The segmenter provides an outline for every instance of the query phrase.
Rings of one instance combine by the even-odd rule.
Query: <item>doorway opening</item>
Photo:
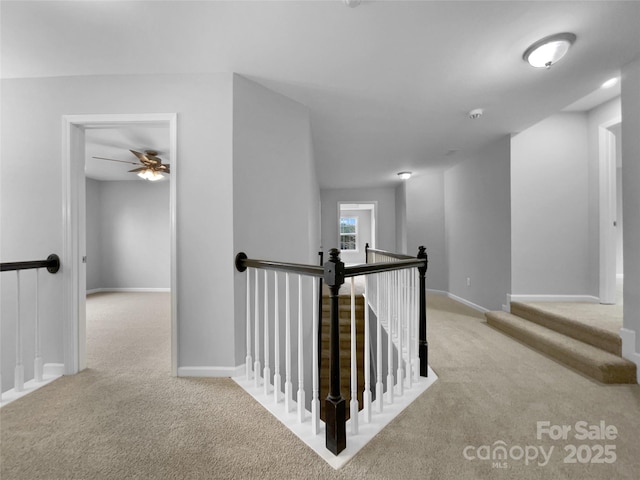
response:
[[[171,179],[168,183],[168,210],[169,258],[168,279],[170,294],[171,373],[175,376],[177,372],[177,315],[176,228],[176,186],[177,114],[127,114],[123,115],[69,115],[63,117],[63,226],[64,236],[63,241],[64,289],[66,322],[64,334],[65,344],[65,374],[74,374],[87,367],[87,320],[86,316],[87,262],[92,260],[87,253],[87,182],[85,174],[86,159],[90,149],[87,143],[98,130],[118,130],[127,131],[144,127],[164,129],[167,138],[166,157],[171,165]],[[136,145],[126,146],[133,149],[144,147]],[[141,251],[149,248],[144,245],[140,245]],[[124,169],[131,177],[135,174]],[[117,191],[112,197],[118,197]],[[166,291],[166,287],[157,287]],[[132,270],[136,275],[135,266]]]
[[[621,118],[616,118],[599,126],[599,147],[600,227],[600,304],[621,304],[623,300],[622,295],[623,277],[623,259],[622,236],[623,223],[622,214],[622,161],[620,147]]]
[[[377,202],[373,201],[363,201],[359,202],[338,202],[338,244],[341,251],[341,259],[346,265],[361,264],[366,263],[365,254],[365,245],[368,243],[371,248],[376,248],[376,235],[377,231],[376,220]]]

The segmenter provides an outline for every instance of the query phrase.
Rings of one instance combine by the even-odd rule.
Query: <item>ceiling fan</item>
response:
[[[92,158],[131,164],[139,167],[128,171],[132,173],[137,173],[139,177],[151,181],[156,181],[164,178],[164,174],[170,174],[170,165],[162,163],[161,159],[157,156],[159,152],[152,150],[146,150],[142,153],[133,150],[129,150],[138,158],[139,162],[120,160],[94,156]]]

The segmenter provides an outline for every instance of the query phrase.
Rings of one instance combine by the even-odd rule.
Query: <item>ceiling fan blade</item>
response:
[[[150,161],[145,154],[132,150],[129,151],[134,154],[140,161],[141,162],[146,165],[150,165],[154,163]]]
[[[131,172],[135,173],[147,170],[149,168],[145,166],[142,167],[130,170],[127,172]]]
[[[94,156],[94,157],[91,158],[111,161],[125,163],[136,165],[138,165],[138,163],[136,162],[126,161],[114,159],[107,158]]]

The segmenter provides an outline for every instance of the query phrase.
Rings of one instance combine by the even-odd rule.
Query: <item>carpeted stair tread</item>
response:
[[[619,384],[636,383],[636,365],[628,360],[530,321],[509,313],[497,311],[485,313],[488,324],[569,366],[603,383],[612,384]]]
[[[618,356],[621,356],[622,343],[620,336],[609,330],[593,325],[589,325],[567,315],[563,315],[546,310],[543,305],[529,303],[515,302],[511,302],[511,313],[547,328],[554,330],[560,333],[604,350]]]

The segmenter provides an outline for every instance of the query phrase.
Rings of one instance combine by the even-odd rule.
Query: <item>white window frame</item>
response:
[[[350,216],[340,216],[340,220],[339,224],[342,225],[342,219],[354,219],[355,232],[351,233],[345,233],[339,232],[339,237],[340,243],[341,248],[343,243],[342,239],[343,235],[355,236],[355,249],[341,249],[342,252],[346,252],[353,253],[359,252],[358,245],[358,217]]]

